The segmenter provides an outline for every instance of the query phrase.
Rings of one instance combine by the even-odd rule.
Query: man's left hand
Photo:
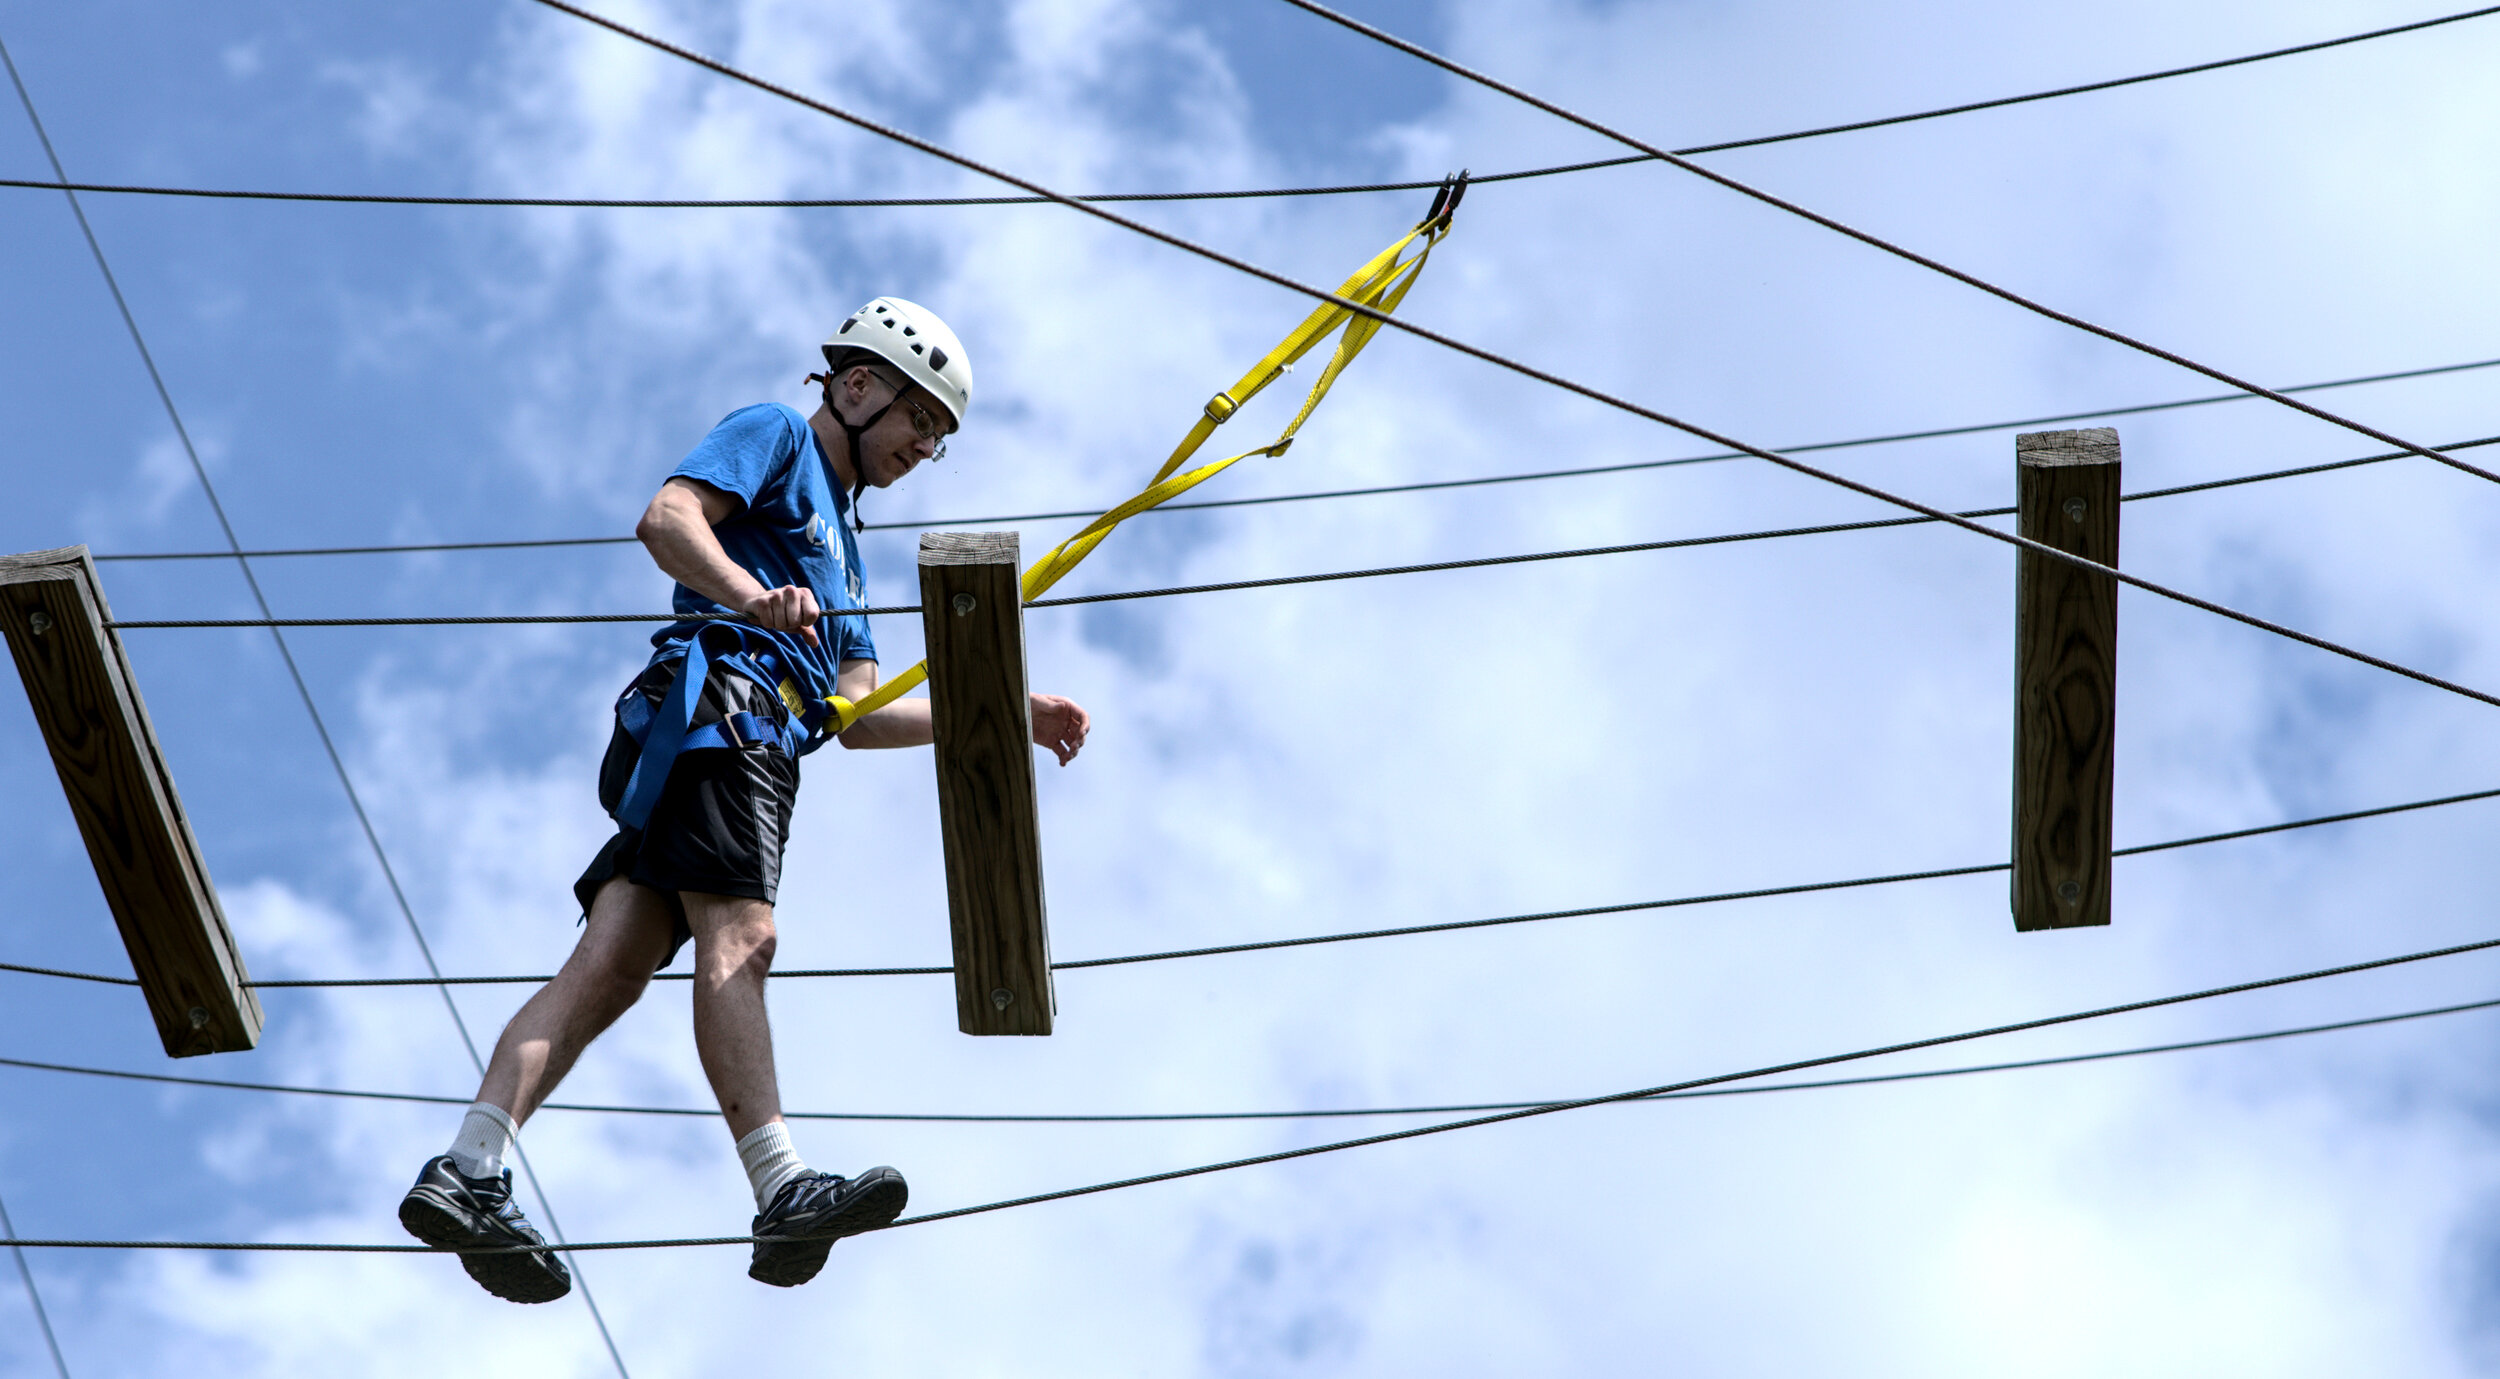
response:
[[[1072,700],[1059,696],[1035,693],[1030,696],[1032,731],[1035,744],[1053,750],[1063,767],[1073,760],[1085,742],[1091,724],[1086,711]]]

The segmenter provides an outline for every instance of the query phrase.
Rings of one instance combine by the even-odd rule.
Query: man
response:
[[[545,1245],[517,1208],[504,1158],[515,1135],[594,1039],[632,1005],[690,937],[695,947],[693,1015],[697,1052],[755,1193],[753,1278],[786,1288],[814,1277],[836,1238],[889,1224],[908,1200],[903,1176],[883,1166],[850,1177],[810,1171],[797,1156],[782,1118],[763,991],[775,946],[774,902],[801,756],[837,736],[846,748],[910,747],[933,741],[928,700],[904,698],[856,719],[850,706],[876,689],[878,665],[865,618],[840,612],[865,605],[855,537],[857,499],[867,486],[886,488],[942,453],[968,407],[972,375],[960,341],[932,312],[899,298],[879,298],[855,313],[823,348],[822,403],[810,418],[776,403],[733,411],[684,459],[651,502],[636,531],[660,568],[676,580],[674,611],[734,619],[679,622],[654,635],[654,658],[620,700],[599,794],[619,828],[576,884],[585,930],[563,969],[510,1020],[451,1150],[427,1163],[399,1209],[404,1227],[436,1248]],[[570,1273],[552,1249],[461,1255],[464,1268],[493,1295],[517,1302],[549,1302],[569,1292]],[[1070,699],[1032,695],[1033,738],[1067,764],[1086,740],[1088,715]]]

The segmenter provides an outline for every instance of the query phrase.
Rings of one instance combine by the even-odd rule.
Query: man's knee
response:
[[[717,947],[725,967],[732,965],[746,969],[759,977],[768,973],[777,950],[777,930],[770,912],[766,910],[754,916],[744,917],[721,933]]]
[[[611,1019],[637,1002],[667,951],[674,920],[661,893],[616,877],[599,890],[585,924],[585,932],[575,952],[587,999]]]
[[[610,1021],[635,1005],[649,985],[653,972],[648,960],[637,954],[627,954],[609,950],[599,956],[589,972],[588,995],[591,1004]]]
[[[742,966],[759,979],[769,974],[777,949],[777,936],[771,922],[768,918],[753,936]]]

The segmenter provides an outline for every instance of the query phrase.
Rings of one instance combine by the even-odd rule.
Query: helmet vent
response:
[[[881,323],[888,328],[894,328],[897,323],[895,319],[889,317]]]
[[[903,328],[905,336],[916,336],[916,328],[907,325]]]
[[[943,370],[949,358],[942,348],[932,348],[927,356],[932,369]]]
[[[924,346],[918,343],[914,343],[910,347],[913,353],[921,355],[924,351]]]
[[[846,319],[836,334],[845,334],[858,323],[856,318]]]

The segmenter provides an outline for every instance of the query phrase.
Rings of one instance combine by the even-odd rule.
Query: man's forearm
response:
[[[853,749],[897,748],[925,746],[934,741],[930,702],[927,698],[903,698],[895,701],[860,719],[840,736],[843,747]]]

